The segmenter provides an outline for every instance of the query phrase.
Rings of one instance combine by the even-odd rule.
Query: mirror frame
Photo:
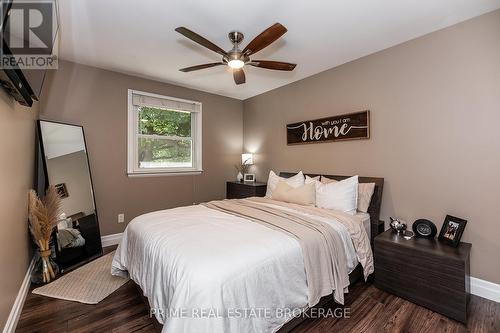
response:
[[[39,196],[43,187],[44,195],[50,183],[48,177],[47,163],[46,160],[44,143],[42,135],[41,124],[43,122],[71,126],[81,128],[87,160],[87,165],[89,172],[90,183],[95,213],[98,237],[99,237],[100,250],[97,254],[90,256],[79,262],[66,268],[62,268],[57,257],[59,253],[57,249],[58,245],[56,235],[54,230],[52,238],[56,248],[56,256],[55,261],[59,266],[61,274],[63,274],[75,269],[103,255],[102,241],[99,222],[98,211],[96,203],[95,194],[90,163],[90,159],[88,155],[88,151],[85,133],[83,126],[74,124],[56,121],[42,119],[38,119],[36,129],[37,133],[36,137],[37,145],[36,149],[35,176],[35,187]],[[43,182],[41,182],[40,175],[41,177],[40,166],[43,170]]]

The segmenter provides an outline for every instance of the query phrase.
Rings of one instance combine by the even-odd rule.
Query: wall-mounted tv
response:
[[[47,70],[57,68],[57,59],[54,55],[56,38],[58,31],[58,9],[56,0],[2,0],[1,11],[0,41],[1,45],[0,52],[0,84],[7,91],[22,105],[31,106],[34,100],[39,99]]]

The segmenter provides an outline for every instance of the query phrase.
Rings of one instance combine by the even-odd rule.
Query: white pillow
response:
[[[305,184],[301,186],[295,188],[289,185],[283,181],[279,181],[274,190],[272,198],[273,200],[277,200],[285,202],[293,203],[301,205],[315,205],[315,184],[313,183]]]
[[[289,178],[287,178],[281,177],[277,175],[271,170],[269,174],[268,180],[267,184],[266,197],[271,198],[272,198],[272,194],[277,185],[280,180],[285,182],[292,187],[296,188],[297,187],[304,185],[304,176],[301,170],[298,174],[297,174]]]
[[[375,187],[375,183],[359,183],[358,188],[358,200],[357,209],[358,211],[366,213],[368,210]],[[321,177],[321,182],[325,184],[330,183],[335,183],[338,181],[336,180],[325,177]]]
[[[311,177],[307,175],[305,177],[305,184],[309,184],[313,183],[315,184],[316,182],[320,182],[320,176],[312,177]]]
[[[316,206],[320,208],[338,210],[355,216],[357,210],[358,190],[358,176],[354,176],[338,182],[332,182],[327,184],[316,182]]]

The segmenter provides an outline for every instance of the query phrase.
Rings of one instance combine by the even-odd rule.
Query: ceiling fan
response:
[[[234,47],[228,52],[192,31],[184,27],[179,27],[174,30],[197,43],[217,53],[222,56],[222,62],[210,63],[183,68],[179,70],[183,72],[188,72],[222,65],[226,65],[232,68],[234,80],[237,85],[245,83],[245,74],[242,68],[246,65],[268,69],[286,71],[292,71],[296,66],[296,64],[276,61],[260,60],[251,60],[250,56],[265,48],[281,37],[287,30],[281,23],[276,23],[265,30],[251,41],[243,50],[240,50],[239,45],[243,40],[244,36],[241,32],[235,31],[230,32],[228,36]]]

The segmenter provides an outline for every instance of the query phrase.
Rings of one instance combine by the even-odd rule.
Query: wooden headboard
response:
[[[384,231],[384,221],[380,221],[380,212],[383,190],[384,182],[384,178],[370,177],[361,177],[360,175],[359,180],[360,183],[375,183],[375,187],[368,210],[368,214],[370,215],[371,228],[371,234],[370,236],[372,244],[373,245],[374,238],[380,233]],[[322,176],[340,181],[341,180],[351,177],[352,176],[331,175],[323,174]],[[288,178],[297,174],[298,173],[286,172],[280,172],[280,177]],[[321,176],[319,174],[303,174],[311,177]]]

